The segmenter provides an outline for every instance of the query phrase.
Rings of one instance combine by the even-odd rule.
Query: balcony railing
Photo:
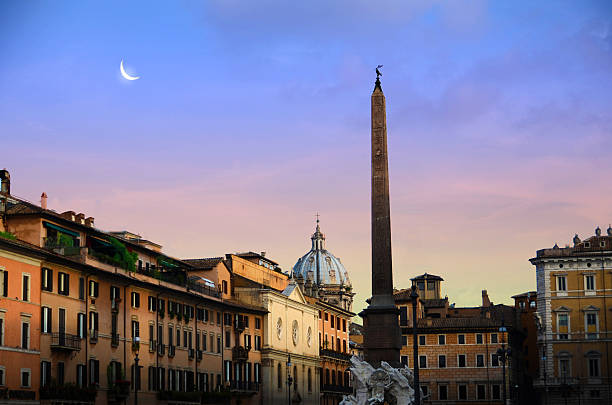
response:
[[[353,388],[349,386],[345,386],[328,384],[323,384],[322,388],[321,386],[321,391],[323,392],[338,393],[342,393],[349,394],[353,392]]]
[[[157,348],[156,341],[149,341],[149,352],[153,353],[154,352],[155,352]]]
[[[323,356],[332,357],[332,358],[346,361],[350,361],[351,355],[347,353],[340,352],[322,348],[320,348],[320,356]]]
[[[189,348],[188,351],[188,357],[189,359],[193,359],[195,356],[195,349],[191,348]]]
[[[163,356],[165,353],[165,347],[167,347],[163,344],[158,344],[157,347],[157,351],[159,356]]]
[[[119,345],[119,334],[117,333],[111,333],[111,346],[114,347],[118,347]]]
[[[251,392],[258,392],[260,384],[255,382],[239,381],[232,381],[234,380],[230,381],[230,390],[236,391]]]
[[[113,312],[117,312],[119,310],[120,302],[121,304],[121,299],[119,298],[115,298],[111,300],[111,309]]]
[[[243,362],[248,361],[248,355],[250,350],[250,346],[246,348],[242,346],[234,346],[232,349],[232,360],[235,362]]]
[[[59,332],[55,332],[57,333],[52,333],[51,350],[80,351],[81,345],[81,338],[77,335],[68,334]]]
[[[171,345],[169,346],[168,347],[168,356],[170,357],[174,357],[175,355],[175,346]]]
[[[197,361],[201,361],[203,357],[203,351],[201,350],[196,350],[196,357]]]

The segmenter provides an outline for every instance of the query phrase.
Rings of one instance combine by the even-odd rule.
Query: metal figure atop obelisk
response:
[[[393,286],[391,246],[388,158],[387,147],[386,110],[385,96],[382,90],[380,79],[380,64],[376,69],[377,76],[374,89],[371,98],[371,131],[372,153],[371,167],[372,173],[372,204],[371,208],[372,232],[372,295],[370,305],[359,314],[364,318],[365,336],[364,348],[366,360],[376,368],[383,360],[394,366],[399,364],[401,344],[401,338],[398,319],[399,312],[396,307],[393,295]]]

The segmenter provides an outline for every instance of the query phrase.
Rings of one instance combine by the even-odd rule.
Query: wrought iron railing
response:
[[[81,347],[81,339],[78,335],[74,335],[61,332],[56,332],[52,334],[51,348],[61,350],[72,350],[79,351]]]
[[[230,381],[230,390],[241,391],[258,392],[260,384],[255,382],[239,381],[232,381],[234,380]]]

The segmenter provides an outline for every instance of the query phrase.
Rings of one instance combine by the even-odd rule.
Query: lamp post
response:
[[[139,354],[139,341],[140,341],[139,337],[135,337],[132,346],[132,350],[135,355],[134,362],[134,373],[133,377],[134,383],[134,405],[138,405],[138,399],[139,367],[138,362],[139,364],[138,352]]]
[[[506,361],[510,358],[511,352],[510,348],[506,348],[505,345],[504,333],[507,331],[502,320],[502,326],[499,328],[499,332],[502,333],[502,347],[497,350],[497,355],[499,359],[502,363],[502,381],[503,385],[502,389],[503,395],[503,401],[505,405],[507,404],[506,376]]]
[[[411,294],[410,294],[412,306],[413,337],[413,368],[414,378],[415,404],[420,405],[421,403],[420,393],[419,378],[418,350],[417,331],[417,303],[418,297],[417,288],[416,284],[413,284]]]
[[[287,366],[287,375],[288,395],[288,404],[291,405],[291,387],[293,383],[293,379],[290,373],[290,371],[292,364],[290,354],[288,355]]]

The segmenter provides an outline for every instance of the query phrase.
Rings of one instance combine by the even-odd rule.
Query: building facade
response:
[[[610,305],[612,280],[612,226],[603,236],[599,226],[593,235],[583,241],[576,234],[571,247],[560,248],[556,245],[552,248],[538,250],[536,256],[530,260],[536,269],[537,289],[537,299],[539,370],[536,386],[544,401],[551,403],[603,404],[612,402],[612,392],[610,388],[610,349],[612,318],[609,313],[611,309]]]
[[[507,389],[507,399],[512,398],[509,381],[510,371],[503,369],[503,364],[498,355],[498,350],[507,348],[511,345],[509,331],[512,320],[512,309],[504,306],[495,306],[489,302],[486,291],[483,291],[483,306],[473,308],[458,308],[448,305],[448,299],[441,297],[441,277],[434,275],[424,274],[411,279],[419,294],[416,311],[418,356],[420,383],[425,404],[436,404],[466,402],[478,404],[503,404],[504,381]],[[413,325],[411,289],[395,290],[395,301],[400,313],[399,319],[402,335],[401,364],[414,368],[413,337]],[[508,324],[504,323],[504,316],[507,316]]]

